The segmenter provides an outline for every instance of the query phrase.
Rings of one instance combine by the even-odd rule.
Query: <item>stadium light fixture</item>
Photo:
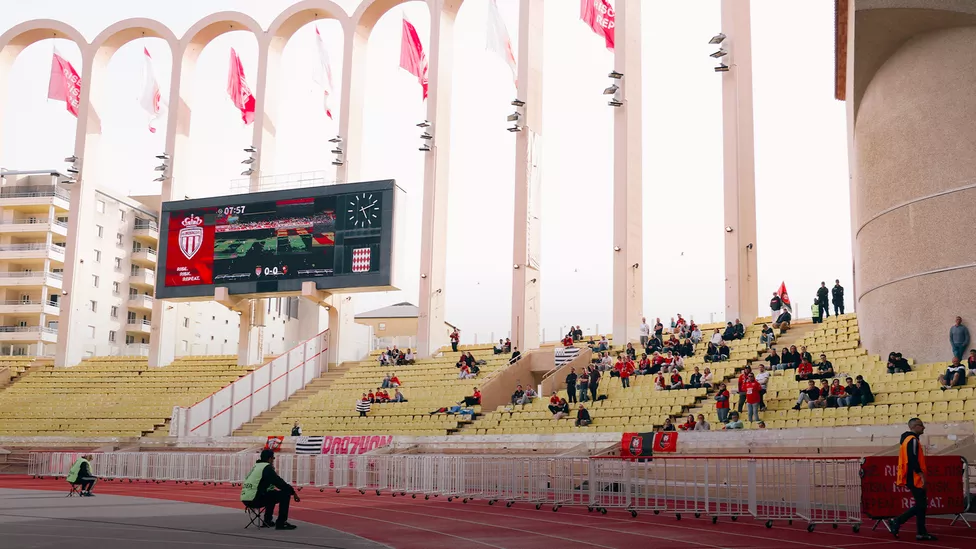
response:
[[[337,147],[337,148],[331,150],[330,152],[333,154],[340,155],[343,153],[342,149]]]
[[[618,108],[623,106],[623,103],[615,98],[611,99],[608,103],[609,106],[613,107]]]
[[[614,95],[619,91],[619,87],[615,84],[612,84],[612,85],[606,88],[603,92],[604,95]]]
[[[517,111],[507,116],[507,121],[510,122],[516,122],[520,119],[520,115]]]
[[[425,120],[420,123],[417,124],[417,127],[422,128],[427,128],[431,126],[431,124],[426,120]]]
[[[78,161],[78,157],[74,155],[64,158],[64,162],[69,163],[74,163]]]
[[[426,140],[431,140],[433,139],[433,135],[425,131],[425,132],[421,134],[420,138]]]
[[[632,265],[632,268],[637,269],[639,268],[639,263],[636,263]]]
[[[162,153],[156,156],[156,158],[164,161],[170,159],[170,156],[165,152]]]
[[[252,145],[242,150],[247,153],[253,154],[257,152],[257,148]]]
[[[79,171],[75,166],[71,166],[66,169],[67,173],[71,174],[72,175],[76,175],[80,172]]]
[[[255,158],[254,157],[250,157],[240,162],[243,164],[252,164],[255,160]]]
[[[617,80],[622,79],[623,75],[622,73],[615,71],[613,71],[608,74],[608,77],[612,78]]]
[[[513,269],[517,269],[516,270],[520,268],[520,265],[518,264],[514,264],[513,267]]]
[[[511,127],[506,129],[510,132],[514,133],[521,132],[523,128],[523,127],[517,124],[516,124]]]
[[[338,167],[339,166],[341,166],[345,163],[339,159],[335,159],[331,164]]]
[[[521,100],[516,98],[511,103],[512,106],[519,107],[519,108],[524,106],[525,102]]]
[[[617,252],[621,251],[621,248],[618,246],[614,246],[613,249],[616,253]]]
[[[152,181],[157,182],[162,182],[166,180],[168,178],[164,175],[162,175]]]
[[[719,50],[710,54],[710,57],[715,58],[720,58],[725,56],[729,54],[728,53],[724,48],[720,48]]]
[[[733,228],[730,226],[726,226],[725,228],[725,232],[727,233],[731,233],[733,232]]]
[[[716,45],[720,44],[726,39],[726,35],[723,33],[719,33],[711,38],[709,42],[709,44]]]
[[[728,72],[729,70],[729,66],[723,63],[720,64],[720,65],[714,68],[715,73],[716,72]]]
[[[425,279],[427,278],[427,274],[426,273],[422,273],[420,276],[420,278]]]
[[[255,171],[251,168],[249,168],[242,172],[241,171],[241,175],[244,176],[249,176],[253,174],[254,172]]]
[[[169,166],[164,163],[154,168],[154,171],[163,172],[167,169],[168,169]]]
[[[419,151],[424,152],[429,152],[432,150],[429,144],[425,143],[418,148]]]
[[[342,143],[343,140],[342,140],[341,136],[337,136],[328,140],[330,143],[337,144]]]

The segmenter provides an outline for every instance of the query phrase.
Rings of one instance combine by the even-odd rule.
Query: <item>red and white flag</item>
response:
[[[418,34],[415,27],[408,20],[404,14],[403,18],[400,63],[400,67],[417,77],[423,91],[423,99],[426,100],[428,95],[428,61]]]
[[[333,119],[333,115],[330,107],[329,100],[333,92],[333,84],[331,64],[329,56],[320,32],[316,25],[315,30],[317,55],[318,53],[319,66],[313,75],[313,78],[319,86],[323,89],[325,114],[331,119]]]
[[[580,18],[599,36],[603,37],[608,50],[614,51],[615,10],[608,0],[580,0]]]
[[[242,64],[239,57],[234,48],[230,49],[230,62],[227,87],[227,92],[234,105],[241,111],[242,119],[245,125],[252,123],[255,117],[256,105],[256,101],[247,84]]]
[[[781,298],[782,302],[783,309],[787,310],[792,316],[792,305],[786,289],[785,282],[782,282],[779,288],[776,293]]]
[[[166,109],[166,105],[162,98],[152,61],[151,56],[148,49],[144,48],[144,58],[145,62],[144,71],[144,77],[145,81],[143,90],[139,101],[141,108],[147,112],[149,118],[148,123],[149,131],[153,133],[157,132],[154,124],[157,118],[161,117]]]
[[[509,35],[506,27],[499,11],[495,0],[489,0],[488,6],[487,27],[487,36],[486,49],[500,56],[505,63],[507,63],[513,74],[513,81],[517,84],[517,69],[516,60]]]
[[[371,249],[367,247],[368,248],[355,248],[352,252],[352,267],[351,269],[353,273],[365,272],[369,272],[371,267]]]
[[[53,54],[48,93],[48,98],[65,102],[67,111],[78,118],[82,82],[81,78],[75,68],[55,50]]]

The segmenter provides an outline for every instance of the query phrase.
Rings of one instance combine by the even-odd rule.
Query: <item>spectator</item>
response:
[[[710,425],[705,419],[704,414],[698,414],[696,423],[694,429],[696,431],[710,431]]]
[[[560,403],[560,398],[556,391],[552,391],[548,407],[551,413],[555,414]]]
[[[763,412],[766,410],[766,404],[764,398],[767,391],[767,386],[769,378],[771,374],[770,372],[766,370],[765,365],[760,364],[758,367],[758,372],[755,376],[755,380],[761,386],[760,395],[760,411]]]
[[[779,366],[781,362],[781,357],[777,354],[777,350],[774,348],[770,348],[770,352],[768,356],[764,360],[768,362],[771,369],[773,370],[782,369],[777,366]]]
[[[613,360],[608,352],[604,352],[598,365],[600,371],[607,371],[612,369],[613,365]]]
[[[578,407],[577,417],[575,422],[575,426],[580,427],[584,427],[589,425],[593,422],[589,413],[585,408],[583,404],[579,404]]]
[[[679,373],[676,368],[672,367],[670,378],[670,384],[668,387],[669,390],[679,390],[684,388],[683,381]]]
[[[560,399],[556,409],[553,414],[553,419],[558,420],[569,416],[569,405],[565,399]]]
[[[493,348],[493,351],[495,355],[502,354],[505,352],[505,348],[503,339],[499,339],[498,345]]]
[[[467,364],[463,364],[459,372],[458,379],[471,379],[475,377],[475,374],[472,373],[471,370]]]
[[[725,383],[720,383],[714,398],[716,401],[716,410],[718,417],[720,423],[726,423],[728,418],[730,405],[729,398],[730,400],[730,394]]]
[[[811,317],[813,324],[822,323],[822,318],[821,316],[822,310],[817,298],[815,298],[811,306]]]
[[[525,405],[526,404],[531,404],[532,401],[537,395],[536,391],[530,386],[525,389],[524,394],[519,404]]]
[[[666,360],[671,360],[672,369],[680,371],[684,370],[684,361],[680,354],[676,354],[669,352]]]
[[[971,349],[970,354],[967,361],[971,376],[972,375],[976,375],[976,349]]]
[[[788,369],[786,368],[794,369],[798,368],[802,360],[801,356],[794,345],[787,350],[781,353],[781,369]]]
[[[566,335],[563,339],[561,344],[565,347],[573,347],[574,345],[574,341],[572,335],[572,331]]]
[[[650,327],[647,323],[646,318],[641,317],[641,323],[639,327],[640,344],[642,347],[646,347],[650,334]]]
[[[597,349],[601,352],[609,351],[610,347],[609,341],[605,335],[602,335]]]
[[[966,367],[961,364],[959,357],[953,356],[952,361],[943,375],[938,378],[942,391],[952,388],[966,385]]]
[[[642,353],[641,359],[638,364],[637,375],[647,375],[651,373],[651,362],[648,358],[646,353]]]
[[[404,357],[402,363],[406,365],[414,365],[416,360],[416,356],[409,347],[404,354]]]
[[[515,347],[515,349],[510,358],[509,363],[510,365],[515,363],[520,359],[521,355],[520,350],[519,352],[518,347]]]
[[[451,344],[453,352],[457,352],[459,343],[459,329],[454,328],[449,337]]]
[[[380,354],[378,358],[379,358],[379,362],[381,366],[390,365],[391,361],[389,351],[391,350],[387,347],[387,351]]]
[[[713,386],[713,375],[710,368],[706,367],[703,374],[701,382],[702,382],[702,387],[709,389]]]
[[[664,327],[662,323],[660,318],[656,318],[655,323],[653,327],[653,331],[656,336],[660,339],[663,334],[663,329]]]
[[[296,420],[293,425],[292,429],[291,430],[291,436],[301,436],[302,434],[302,430],[299,421]]]
[[[285,482],[274,470],[275,454],[273,450],[266,449],[261,452],[260,457],[252,469],[246,476],[242,486],[240,500],[247,507],[253,509],[264,509],[263,525],[268,528],[273,524],[276,530],[295,530],[296,526],[287,522],[289,511],[290,500],[300,501],[299,497],[292,486]],[[279,512],[277,523],[273,519],[274,509],[277,504]]]
[[[663,371],[658,370],[657,376],[654,381],[655,390],[666,390],[666,384]]]
[[[728,360],[730,356],[731,350],[724,340],[720,345],[718,349],[719,360],[722,361]]]
[[[80,456],[72,465],[66,478],[67,482],[72,485],[76,485],[80,486],[80,495],[84,497],[95,497],[91,492],[97,480],[92,471],[90,462],[93,458],[92,454],[88,453]]]
[[[366,398],[371,404],[376,402],[375,393],[371,390],[370,389]]]
[[[826,286],[825,282],[821,282],[821,287],[817,291],[817,298],[818,304],[822,312],[823,317],[829,318],[829,304],[828,297],[829,291]]]
[[[366,417],[371,408],[371,402],[366,393],[363,393],[362,398],[358,401],[357,401],[355,409],[359,413],[359,417]]]
[[[819,361],[817,365],[817,371],[813,378],[826,379],[830,379],[836,376],[832,363],[826,359],[826,355],[822,353]]]
[[[399,390],[400,389],[395,389],[395,393],[392,399],[392,402],[397,403],[403,403],[408,402],[407,400]]]
[[[729,417],[729,421],[725,424],[724,429],[729,430],[743,429],[744,427],[743,423],[739,418],[739,414],[736,412],[732,412]]]
[[[829,388],[829,393],[827,399],[827,407],[838,407],[842,405],[842,402],[846,403],[846,392],[844,387],[840,383],[840,379],[834,378]]]
[[[838,406],[843,407],[849,407],[855,404],[855,403],[860,404],[860,392],[852,377],[846,377],[846,384],[844,387],[844,396],[838,398]]]
[[[699,367],[695,366],[693,372],[690,377],[688,385],[689,388],[698,388],[702,387],[702,375],[699,370]]]
[[[761,330],[760,342],[768,347],[769,349],[774,342],[775,338],[775,333],[771,327],[764,323]]]
[[[381,388],[389,388],[390,386],[390,382],[392,375],[393,374],[386,374],[383,379],[381,383]]]
[[[513,405],[517,404],[521,404],[522,399],[524,398],[525,392],[519,383],[516,388],[511,397],[511,402]]]
[[[512,348],[512,344],[510,339],[506,337],[505,341],[505,345],[504,352],[507,353],[511,352]]]
[[[744,326],[737,317],[735,320],[734,327],[736,339],[743,339],[745,335],[745,328]]]
[[[967,327],[962,324],[962,318],[957,316],[955,320],[955,324],[950,328],[949,337],[953,355],[957,359],[961,360],[970,341],[970,335]]]
[[[573,332],[573,339],[577,341],[581,341],[583,338],[583,332],[580,326],[578,324]]]
[[[807,403],[810,409],[814,409],[814,404],[820,397],[820,391],[816,386],[815,381],[809,379],[807,388],[801,391],[793,410],[799,410],[803,403]]]
[[[714,331],[710,339],[710,343],[717,347],[722,341],[722,335],[717,327]]]
[[[774,321],[779,318],[782,307],[782,300],[777,292],[774,292],[769,304],[771,312],[771,319]]]
[[[813,362],[811,353],[808,352],[806,346],[801,346],[800,349],[800,353],[801,361],[805,360],[812,363]]]
[[[389,380],[389,388],[396,388],[402,386],[402,384],[398,378],[395,373],[391,373],[391,376]]]
[[[390,397],[388,393],[381,388],[377,388],[376,394],[376,398],[375,403],[384,403],[390,401]]]
[[[577,380],[578,394],[578,402],[581,403],[586,402],[588,398],[589,368],[584,367],[579,375]]]
[[[575,371],[575,368],[571,367],[570,373],[567,375],[565,380],[567,389],[567,395],[570,403],[577,403],[576,386],[578,377]]]
[[[752,372],[750,366],[745,366],[738,377],[737,382],[737,390],[738,396],[737,411],[741,413],[746,401],[746,385]]]
[[[663,343],[661,337],[656,334],[650,338],[645,349],[645,351],[651,354],[663,350]]]
[[[699,327],[695,326],[693,330],[691,331],[690,338],[693,344],[697,345],[702,339],[703,335]]]
[[[481,401],[481,393],[477,387],[474,387],[472,396],[464,397],[462,401],[458,402],[458,405],[462,405],[468,407],[478,405],[480,405]]]
[[[819,398],[812,403],[811,409],[815,407],[818,408],[828,408],[828,399],[830,392],[830,388],[827,380],[821,380],[821,384],[819,388]]]
[[[874,397],[869,383],[865,381],[861,375],[855,377],[855,383],[858,388],[860,394],[859,395],[862,406],[874,402]]]
[[[623,363],[618,375],[620,376],[621,382],[623,388],[630,388],[630,376],[634,374],[634,369],[633,362],[628,359],[627,361]]]
[[[627,345],[625,349],[625,353],[629,360],[636,360],[636,350],[631,343],[627,343]]]
[[[790,311],[784,308],[783,312],[779,315],[773,323],[773,328],[781,330],[781,333],[786,332],[790,325],[792,318]]]
[[[831,289],[832,298],[832,302],[834,306],[836,316],[844,314],[844,288],[839,283],[839,279],[835,279],[835,286]]]
[[[671,432],[676,431],[675,426],[674,426],[670,417],[666,418],[661,429],[662,432]]]
[[[888,358],[887,370],[889,374],[899,373],[907,373],[911,371],[911,367],[908,362],[902,357],[901,353],[891,352]]]
[[[732,322],[727,322],[727,325],[723,334],[722,337],[723,340],[730,341],[736,339],[736,334],[735,329]]]
[[[688,431],[695,430],[696,425],[695,416],[690,413],[688,417],[684,423],[677,426],[679,430]]]
[[[706,346],[706,353],[704,359],[705,362],[717,362],[721,360],[721,355],[719,354],[719,350],[718,346],[710,342]]]
[[[745,395],[747,407],[748,419],[751,423],[760,421],[759,411],[762,395],[761,396],[762,387],[755,379],[754,375],[750,373],[745,385]]]
[[[595,403],[597,399],[597,393],[600,380],[601,376],[599,372],[595,369],[591,368],[589,379],[589,387],[591,395],[591,398]]]

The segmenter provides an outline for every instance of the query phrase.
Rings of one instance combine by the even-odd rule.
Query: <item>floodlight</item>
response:
[[[720,48],[719,50],[711,54],[710,53],[710,57],[715,58],[720,58],[725,56],[729,54],[728,53],[724,48]]]
[[[166,180],[166,176],[165,175],[161,175],[161,176],[153,180],[155,182],[162,182]]]
[[[342,160],[336,159],[331,164],[335,166],[341,166],[344,164]]]
[[[79,173],[79,170],[73,166],[70,167],[65,170],[70,174],[75,175]]]
[[[254,172],[255,171],[251,168],[249,168],[247,169],[240,174],[244,176],[249,176],[253,174]]]
[[[337,136],[328,140],[331,143],[338,144],[342,142],[343,141],[341,137],[342,136]]]
[[[418,150],[422,152],[429,152],[432,150],[428,143],[424,143]]]
[[[241,162],[243,164],[251,164],[256,160],[252,157],[249,157]]]
[[[619,91],[619,87],[615,84],[610,85],[612,86],[606,88],[603,92],[604,95],[614,95]]]
[[[723,33],[719,33],[711,38],[709,42],[709,44],[715,45],[720,44],[726,39],[726,35]]]
[[[423,128],[427,128],[431,126],[431,124],[426,120],[425,120],[420,123],[417,124],[417,127]]]
[[[608,78],[609,77],[613,79],[620,79],[624,76],[621,72],[613,71],[608,74]]]
[[[623,103],[616,99],[611,99],[608,103],[608,105],[616,108],[618,107],[622,107]]]
[[[522,131],[523,127],[517,124],[516,124],[511,127],[506,129],[508,130],[508,131],[513,133]]]
[[[723,63],[713,69],[716,72],[728,72],[729,70],[729,66]]]
[[[162,160],[169,160],[170,156],[166,153],[164,152],[156,156],[156,158]]]
[[[343,150],[342,149],[337,147],[337,148],[331,150],[330,152],[333,154],[339,155],[343,154]]]
[[[517,98],[511,102],[511,105],[517,107],[523,107],[525,104],[525,102]]]
[[[64,158],[64,162],[69,163],[74,163],[78,161],[78,157],[74,155]]]
[[[242,150],[247,153],[252,153],[252,154],[257,152],[257,148],[254,146],[252,145]]]
[[[433,138],[433,136],[429,133],[425,131],[425,132],[421,134],[420,138],[426,140],[432,140]]]
[[[507,116],[507,121],[510,122],[516,122],[520,119],[520,114],[517,112],[514,113]]]
[[[169,166],[165,164],[161,164],[161,165],[155,167],[154,170],[155,171],[164,172],[168,167]]]

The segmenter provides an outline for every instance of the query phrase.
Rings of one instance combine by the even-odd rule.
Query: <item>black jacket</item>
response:
[[[826,304],[828,300],[828,291],[826,287],[820,287],[817,291],[817,295],[818,299],[821,304]]]
[[[261,480],[259,481],[257,493],[259,494],[265,494],[271,485],[284,493],[290,495],[296,493],[292,486],[283,480],[275,471],[273,465],[269,465],[264,468]]]
[[[844,289],[840,285],[836,285],[831,289],[832,296],[832,300],[834,304],[842,304],[844,301]]]
[[[577,412],[577,421],[586,420],[592,421],[588,411],[584,408],[585,409],[579,410]]]
[[[566,384],[568,387],[571,386],[575,387],[577,381],[578,375],[574,372],[572,372],[566,376]]]
[[[904,444],[905,440],[911,437],[915,438],[914,444],[909,444],[907,448],[907,462],[908,469],[907,482],[909,486],[914,486],[914,477],[913,473],[923,474],[918,457],[918,450],[920,443],[915,432],[908,431],[903,433],[900,440],[900,444]]]

